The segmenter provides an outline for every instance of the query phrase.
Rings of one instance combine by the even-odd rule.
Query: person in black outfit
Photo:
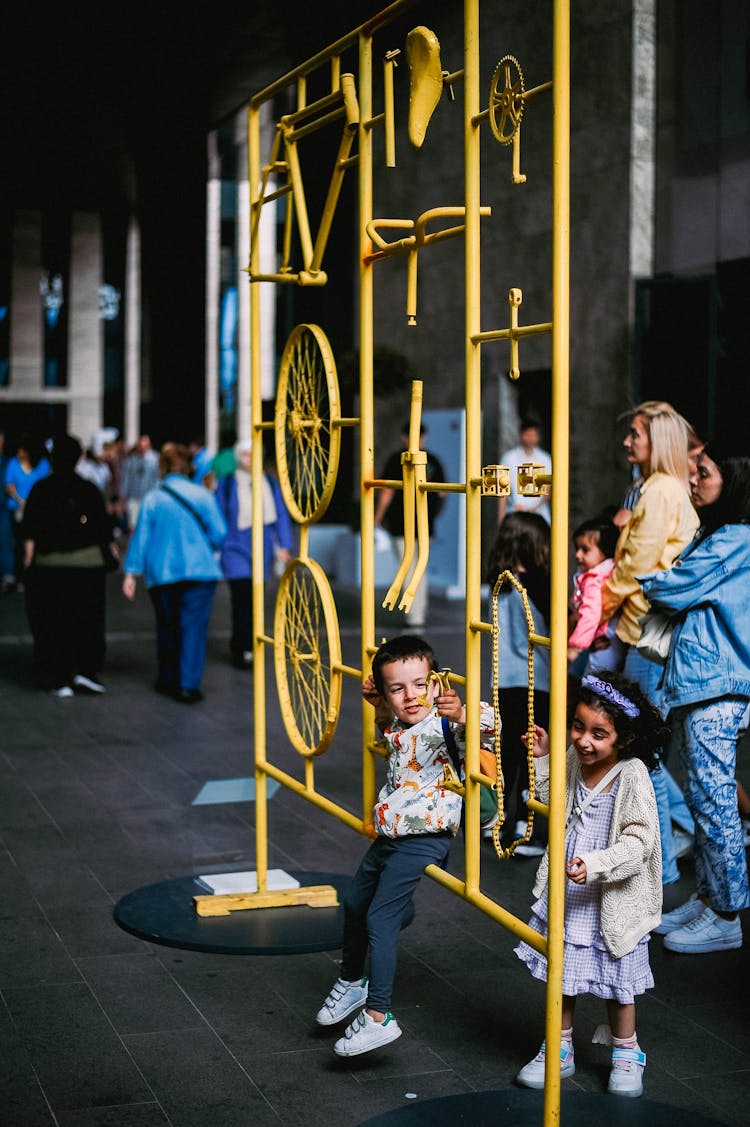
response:
[[[404,514],[403,491],[385,487],[380,489],[374,515],[375,526],[381,526],[392,536],[399,558],[403,558],[404,544]],[[409,628],[420,628],[425,625],[428,597],[428,572],[426,571],[414,597],[409,617]],[[381,477],[385,480],[402,479],[401,455],[408,449],[409,435],[409,420],[406,420],[401,430],[401,449],[391,454],[385,464]],[[445,471],[440,459],[427,449],[426,480],[430,482],[445,482]],[[427,496],[428,518],[431,537],[434,529],[434,522],[443,506],[444,498],[440,493],[429,492]],[[425,432],[425,426],[420,424],[420,442]]]
[[[42,686],[51,687],[58,698],[72,698],[74,691],[101,695],[105,690],[98,677],[105,657],[105,578],[108,567],[116,566],[111,524],[100,489],[74,472],[83,448],[75,437],[64,435],[55,439],[51,456],[52,474],[34,485],[27,500],[22,528],[25,546],[27,615],[34,640],[34,671]]]

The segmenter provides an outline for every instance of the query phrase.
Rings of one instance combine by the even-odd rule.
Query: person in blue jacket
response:
[[[204,698],[199,688],[205,662],[208,623],[217,582],[222,577],[218,554],[226,535],[226,525],[212,494],[202,486],[191,481],[192,463],[188,447],[168,442],[161,448],[159,465],[162,482],[145,494],[124,563],[123,593],[131,600],[135,596],[136,576],[142,575],[155,610],[157,633],[157,656],[158,668],[155,690],[184,703],[194,703]]]
[[[232,612],[232,628],[230,646],[233,664],[238,668],[251,668],[253,661],[252,552],[251,521],[252,517],[251,458],[252,443],[248,441],[235,444],[236,470],[219,478],[215,495],[228,529],[221,556],[223,574],[229,586]],[[264,578],[271,574],[275,554],[285,561],[290,558],[293,542],[292,524],[277,480],[269,474],[263,473]]]
[[[702,520],[694,541],[681,553],[672,568],[638,579],[651,606],[674,617],[674,629],[661,687],[672,727],[672,744],[680,754],[687,780],[686,798],[695,822],[696,892],[688,901],[663,916],[655,932],[664,934],[667,949],[688,954],[741,948],[742,932],[738,912],[750,905],[750,889],[735,779],[737,734],[750,697],[750,621],[746,612],[750,587],[750,456],[736,456],[718,443],[706,445],[690,478],[693,502]]]

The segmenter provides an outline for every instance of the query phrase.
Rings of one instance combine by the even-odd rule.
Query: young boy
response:
[[[441,718],[448,719],[463,764],[466,711],[454,689],[443,692],[427,678],[438,667],[431,647],[419,637],[405,635],[383,643],[372,661],[372,675],[363,683],[363,695],[376,708],[376,720],[389,745],[387,778],[374,807],[373,819],[377,837],[364,856],[345,900],[345,923],[341,973],[316,1017],[318,1024],[329,1027],[358,1012],[357,1016],[334,1046],[336,1055],[347,1057],[363,1054],[396,1040],[403,1032],[389,1009],[396,967],[398,937],[405,918],[411,913],[414,891],[427,864],[446,865],[451,843],[461,824],[462,796],[441,786],[444,765],[451,762]],[[481,705],[481,745],[488,750],[494,747],[493,712],[489,705]],[[369,947],[371,978],[363,977]]]

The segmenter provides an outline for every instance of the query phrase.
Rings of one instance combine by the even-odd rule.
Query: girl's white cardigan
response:
[[[625,759],[614,803],[607,848],[581,854],[587,870],[586,884],[596,882],[602,885],[600,907],[600,930],[608,951],[616,959],[634,949],[638,942],[660,922],[662,906],[661,853],[657,806],[647,767],[640,759]],[[572,810],[579,767],[574,749],[571,745],[567,750],[566,821]],[[537,796],[542,803],[549,801],[549,756],[535,759]],[[549,857],[546,851],[539,865],[533,892],[538,899],[548,885]]]

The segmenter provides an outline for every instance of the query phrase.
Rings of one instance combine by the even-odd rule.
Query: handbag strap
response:
[[[574,805],[566,823],[566,833],[576,825],[581,818],[583,812],[590,804],[604,789],[607,785],[617,777],[624,767],[623,761],[618,761],[613,766],[602,778],[588,793],[581,803]]]
[[[460,779],[461,771],[460,756],[453,732],[447,717],[441,717],[441,724],[443,732],[444,741],[456,773]]]
[[[211,545],[211,540],[209,528],[207,524],[197,511],[189,504],[189,502],[176,491],[164,483],[162,483],[159,488],[167,493],[189,512],[198,524]]]

